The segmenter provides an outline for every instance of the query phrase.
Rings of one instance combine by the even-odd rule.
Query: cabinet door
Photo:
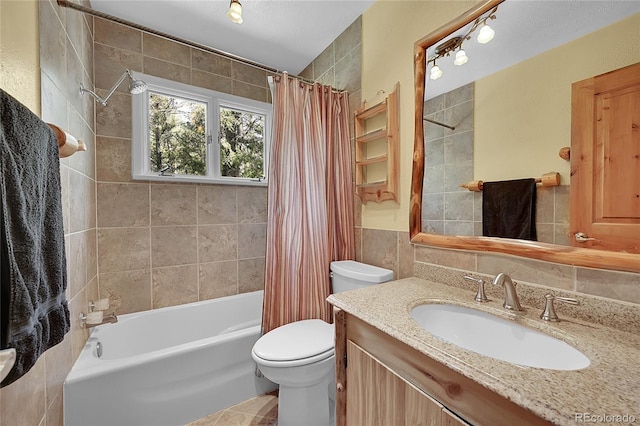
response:
[[[394,373],[353,342],[347,340],[347,355],[348,363],[346,371],[347,377],[347,425],[385,426],[389,425],[400,426],[404,425],[409,426],[419,425],[430,426],[437,426],[441,425],[442,408],[440,404]]]
[[[445,408],[442,408],[442,426],[469,426],[469,424]]]

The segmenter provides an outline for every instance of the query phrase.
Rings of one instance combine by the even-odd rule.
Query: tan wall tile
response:
[[[152,309],[151,296],[152,292],[151,279],[151,272],[148,267],[143,270],[133,270],[121,272],[100,273],[100,298],[110,298],[110,311],[115,310],[117,314],[124,314]]]
[[[197,263],[197,227],[195,226],[178,226],[156,227],[151,227],[151,242],[152,264],[154,268],[178,265],[193,264]]]
[[[47,396],[46,406],[48,407],[53,403],[56,398],[62,399],[62,385],[73,364],[74,360],[72,356],[72,341],[71,334],[67,334],[64,340],[60,343],[46,351],[44,356],[46,376],[46,398]]]
[[[143,33],[143,52],[145,56],[171,62],[188,67],[191,67],[191,47],[147,33]]]
[[[130,182],[132,177],[131,162],[131,139],[124,139],[104,137],[96,137],[96,177],[98,181],[109,182]]]
[[[230,261],[210,263],[200,263],[199,276],[199,300],[206,300],[226,296],[238,294],[238,261]]]
[[[122,49],[138,53],[142,53],[142,32],[132,28],[95,17],[94,26],[95,42],[116,47]]]
[[[141,54],[106,45],[96,43],[94,46],[95,67],[95,87],[108,91],[121,77],[126,69],[137,71],[141,71],[143,66],[143,57]],[[128,93],[128,81],[124,81],[116,90],[123,93]]]
[[[152,269],[153,288],[153,309],[198,301],[198,268],[196,264],[192,265]]]
[[[197,188],[198,206],[198,224],[226,224],[237,223],[237,191],[236,187],[219,185],[202,185]]]
[[[398,256],[399,260],[398,275],[398,279],[409,277],[413,277],[414,252],[414,248],[410,241],[408,232],[398,232]]]
[[[87,247],[88,243],[87,234],[84,232],[79,232],[70,235],[70,259],[72,260],[70,263],[70,273],[68,279],[68,286],[71,297],[73,297],[83,290],[87,282],[86,276],[87,264]]]
[[[141,228],[102,228],[98,230],[98,251],[99,255],[98,264],[100,279],[101,293],[102,291],[102,274],[106,272],[115,272],[133,270],[146,269],[150,269],[150,231],[148,227]]]
[[[192,64],[192,68],[210,73],[217,74],[218,76],[231,77],[231,69],[232,63],[231,59],[225,58],[221,56],[194,48],[191,49]]]
[[[268,189],[265,187],[238,187],[237,193],[238,201],[238,223],[267,223],[267,193]]]
[[[40,35],[39,39],[40,51],[40,67],[59,88],[64,88],[66,85],[66,38],[63,26],[50,3],[42,3],[42,7],[39,8],[39,23]]]
[[[186,84],[190,84],[191,80],[191,69],[188,67],[152,58],[145,56],[143,62],[143,73]]]
[[[360,60],[361,54],[361,47],[359,45],[348,53],[348,54],[336,62],[335,67],[335,88],[351,91],[359,90],[361,87],[361,64]]]
[[[232,82],[231,78],[193,69],[191,71],[191,81],[193,85],[224,93],[232,94]]]
[[[362,228],[358,227],[356,227],[354,231],[355,235],[355,260],[361,262],[362,262]]]
[[[460,269],[475,271],[476,269],[476,257],[475,253],[434,248],[422,246],[415,246],[415,261],[434,264]]]
[[[246,83],[241,81],[233,80],[232,83],[232,94],[238,96],[263,102],[267,102],[267,95],[268,89],[258,86]]]
[[[68,305],[69,307],[71,323],[71,331],[64,337],[67,339],[71,338],[72,354],[72,359],[75,361],[84,347],[89,335],[89,331],[80,322],[79,317],[82,312],[86,314],[88,305],[88,299],[85,291],[83,290],[70,300]]]
[[[319,76],[327,72],[331,68],[335,65],[335,47],[333,42],[322,52],[321,52],[319,56],[314,59],[313,64],[314,73]]]
[[[262,258],[239,260],[238,263],[238,292],[243,293],[261,290],[264,290],[265,270],[265,257],[260,257]]]
[[[237,225],[206,225],[198,227],[198,249],[199,263],[216,262],[228,260],[237,260],[238,244],[238,229]]]
[[[112,227],[122,227],[145,226],[149,225],[149,208],[150,202],[149,185],[144,184],[97,183],[97,207],[98,223],[101,228]]]
[[[197,223],[196,185],[167,185],[153,184],[151,187],[151,225],[193,225]]]
[[[266,243],[267,224],[243,224],[238,226],[238,259],[244,259],[260,257],[265,257]]]
[[[483,254],[478,254],[477,262],[477,270],[478,272],[494,276],[501,272],[508,274],[513,279],[539,284],[549,287],[567,290],[574,290],[574,272],[571,266],[557,264],[532,260],[524,258],[512,257],[506,257],[501,255]]]
[[[70,169],[68,178],[69,182],[69,207],[70,211],[69,224],[69,232],[78,232],[87,229],[91,226],[90,212],[96,208],[91,206],[93,181],[82,174]]]
[[[598,296],[640,304],[640,274],[582,268],[577,268],[577,291]]]
[[[398,253],[397,242],[397,235],[396,231],[370,229],[364,228],[362,235],[362,246],[367,249],[363,251],[363,262],[369,264],[380,267],[390,269],[394,271],[394,277],[397,277],[397,257]]]
[[[0,412],[0,424],[9,426],[16,425],[35,425],[39,424],[45,413],[45,364],[44,357],[40,357],[30,371],[17,381],[1,389],[2,401],[2,409]]]
[[[266,88],[268,84],[267,81],[267,72],[258,68],[245,64],[239,62],[233,61],[231,65],[231,76],[233,80],[240,81],[261,87]]]
[[[555,187],[546,187],[538,186],[536,196],[536,223],[553,223],[554,219]]]
[[[107,106],[104,107],[96,103],[96,134],[102,136],[108,136],[122,138],[131,138],[131,124],[132,120],[131,111],[131,94],[115,93],[109,100]],[[99,96],[106,96],[106,90],[98,90]]]
[[[57,394],[55,399],[49,406],[46,413],[46,426],[64,426],[63,398],[62,392]]]
[[[361,44],[362,34],[362,17],[358,17],[347,29],[342,32],[334,42],[335,48],[335,55],[336,61],[344,57],[345,56],[358,45]]]

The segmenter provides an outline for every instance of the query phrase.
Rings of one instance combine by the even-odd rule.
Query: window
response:
[[[150,76],[138,74],[149,85],[145,94],[132,96],[133,136],[132,151],[133,179],[244,184],[264,184],[266,175],[272,108],[269,104]]]

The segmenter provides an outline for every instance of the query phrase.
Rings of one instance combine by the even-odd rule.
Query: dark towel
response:
[[[1,255],[0,262],[2,319],[0,349],[15,348],[17,353],[15,365],[0,386],[5,386],[13,382],[29,371],[42,353],[63,340],[70,327],[69,312],[65,295],[67,281],[61,197],[60,172],[57,139],[50,127],[18,101],[0,89],[0,235]]]
[[[483,236],[536,240],[535,212],[536,208],[536,183],[534,178],[493,182],[484,182],[482,190],[483,194]]]

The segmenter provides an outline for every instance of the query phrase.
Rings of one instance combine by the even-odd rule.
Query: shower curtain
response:
[[[315,318],[332,323],[332,310],[326,299],[330,293],[330,261],[353,259],[355,254],[351,157],[349,130],[349,110],[347,93],[338,93],[329,86],[305,83],[286,74],[274,78],[273,105],[274,115],[269,175],[267,240],[264,301],[262,325],[264,333],[290,322]]]

